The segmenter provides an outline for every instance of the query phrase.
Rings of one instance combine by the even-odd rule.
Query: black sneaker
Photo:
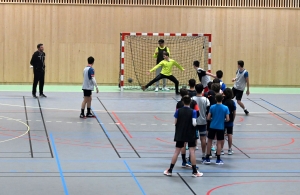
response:
[[[87,112],[86,117],[92,118],[96,118],[94,117],[96,116],[91,113],[88,113]]]
[[[80,118],[86,118],[84,114],[82,112],[80,115]]]
[[[37,98],[38,97],[34,94],[32,94],[33,98]]]
[[[40,94],[40,97],[46,98],[48,97],[44,94]]]
[[[249,112],[246,108],[244,111],[247,116],[249,113]]]

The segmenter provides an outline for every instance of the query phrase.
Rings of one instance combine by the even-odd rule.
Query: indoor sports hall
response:
[[[39,0],[0,0],[0,131],[0,167],[1,195],[93,195],[97,194],[122,195],[175,195],[179,194],[216,195],[265,195],[298,194],[300,189],[300,110],[299,67],[300,37],[300,0],[226,0],[222,1],[182,0]],[[179,154],[176,164],[172,166],[171,160],[176,148],[174,138],[176,132],[175,117],[178,125],[184,115],[178,115],[184,108],[175,109],[177,104],[185,100],[178,93],[173,77],[177,80],[180,92],[193,88],[188,80],[192,79],[208,90],[207,100],[211,101],[210,91],[219,86],[214,98],[226,90],[219,90],[223,82],[231,92],[240,89],[238,82],[245,82],[239,98],[235,91],[233,101],[236,109],[232,135],[233,139],[232,148],[227,147],[229,133],[224,132],[224,154],[214,154],[218,147],[207,148],[211,153],[210,164],[206,163],[208,154],[202,153],[199,139],[195,152],[197,172],[195,176],[193,160],[190,166],[183,164],[183,157]],[[207,112],[211,114],[216,105],[209,105]],[[218,69],[223,72],[222,78],[216,79]],[[163,79],[150,85],[150,81],[158,77]],[[203,76],[213,82],[210,89]],[[202,112],[189,108],[185,108],[193,113]],[[222,117],[222,133],[226,125]],[[200,67],[195,67],[195,61],[199,61]],[[220,156],[222,163],[215,164]],[[212,122],[217,116],[212,114]],[[202,92],[196,95],[207,96]],[[172,177],[165,171],[171,171]],[[190,154],[187,148],[186,157]]]

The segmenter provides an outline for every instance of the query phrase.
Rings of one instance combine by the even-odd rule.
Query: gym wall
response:
[[[212,33],[212,73],[220,69],[224,71],[224,81],[229,85],[237,69],[236,61],[241,59],[245,61],[245,67],[249,72],[251,85],[295,86],[300,84],[297,77],[300,73],[300,11],[296,8],[269,8],[209,6],[205,7],[195,6],[171,6],[105,5],[61,4],[7,3],[1,0],[0,11],[0,83],[28,83],[32,81],[33,77],[32,69],[29,68],[31,56],[36,49],[38,43],[44,43],[46,55],[46,83],[74,84],[82,82],[82,71],[86,64],[87,57],[94,56],[96,61],[94,66],[98,83],[110,85],[117,84],[119,80],[120,52],[120,32],[179,32]]]

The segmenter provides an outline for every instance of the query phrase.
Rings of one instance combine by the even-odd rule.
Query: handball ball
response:
[[[133,82],[133,79],[132,78],[128,78],[128,82],[131,83]]]

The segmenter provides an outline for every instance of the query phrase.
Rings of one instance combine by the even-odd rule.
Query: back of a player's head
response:
[[[88,64],[93,64],[94,63],[94,59],[91,55],[89,58],[88,56],[87,62],[88,60]]]
[[[190,105],[191,101],[191,99],[189,95],[185,95],[182,99],[182,101],[184,104],[185,105]]]
[[[185,97],[184,96],[188,95],[188,93],[187,89],[183,88],[182,89],[181,87],[180,92],[181,97]]]
[[[221,103],[223,99],[223,98],[222,94],[218,93],[217,93],[215,97],[216,101],[219,103]]]
[[[189,86],[193,88],[193,86],[194,88],[196,84],[196,80],[194,79],[190,79],[189,82]]]
[[[197,94],[202,94],[203,90],[203,85],[201,84],[197,84],[195,87]]]
[[[210,83],[209,81],[207,85],[208,89],[211,89],[211,87],[213,83],[213,82],[210,81]]]
[[[220,83],[220,80],[217,78],[216,77],[213,81],[213,83]]]
[[[161,38],[158,42],[159,44],[163,44],[164,42],[163,38],[162,40]]]
[[[238,63],[237,64],[241,67],[243,68],[244,66],[244,61],[240,60],[236,62]]]
[[[195,67],[200,67],[200,62],[198,61],[194,61],[193,64]]]
[[[169,57],[169,53],[165,51],[163,51],[163,55],[164,55]]]
[[[233,97],[233,92],[231,88],[226,88],[223,92],[224,95],[226,99],[232,99]]]
[[[213,83],[211,87],[211,90],[215,92],[215,93],[219,93],[220,91],[220,84],[218,83]]]
[[[218,70],[216,73],[217,78],[220,79],[223,77],[223,73],[222,70]]]

